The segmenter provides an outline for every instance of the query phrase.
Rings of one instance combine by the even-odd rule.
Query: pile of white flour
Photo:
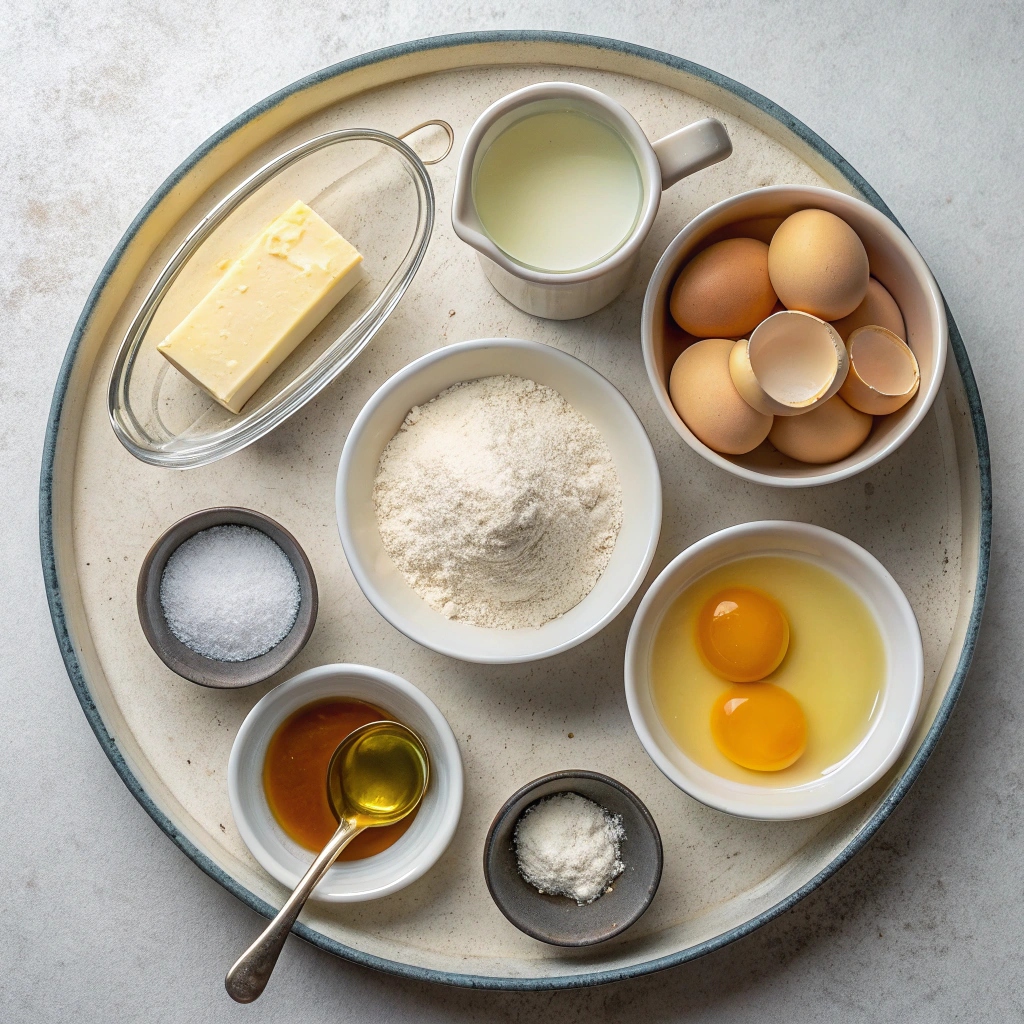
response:
[[[384,548],[413,588],[433,607],[449,617],[482,626],[504,628],[537,627],[574,607],[590,592],[608,564],[622,521],[622,491],[610,452],[596,428],[553,389],[516,376],[504,375],[456,384],[422,407],[414,407],[381,456],[374,488],[375,509]]]

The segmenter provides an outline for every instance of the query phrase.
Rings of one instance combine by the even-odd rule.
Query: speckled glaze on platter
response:
[[[41,470],[41,536],[43,564],[54,625],[73,684],[98,738],[126,784],[175,843],[204,870],[264,916],[281,904],[286,893],[251,857],[232,823],[225,778],[231,741],[248,710],[280,677],[241,691],[208,690],[173,675],[148,647],[135,614],[135,579],[148,547],[167,526],[197,508],[228,504],[258,508],[292,531],[316,568],[321,608],[314,635],[285,675],[327,662],[360,662],[394,671],[418,685],[447,716],[463,749],[466,801],[456,838],[432,872],[399,894],[358,906],[309,904],[296,930],[303,938],[348,959],[400,975],[453,984],[497,989],[577,987],[641,975],[694,958],[737,938],[791,906],[839,868],[868,840],[916,778],[948,718],[969,666],[983,603],[989,553],[991,489],[984,419],[964,346],[950,317],[951,354],[943,387],[924,424],[897,453],[860,476],[828,487],[788,492],[748,484],[718,471],[680,442],[661,413],[648,384],[640,351],[639,322],[645,283],[667,242],[699,211],[730,194],[773,183],[824,184],[887,208],[866,182],[820,138],[770,101],[706,68],[612,39],[518,31],[435,38],[382,50],[336,65],[279,92],[226,126],[176,170],[135,220],[103,270],[73,336],[56,388]],[[920,621],[925,645],[925,699],[911,742],[888,776],[852,804],[807,822],[768,823],[732,818],[688,799],[658,772],[631,729],[622,684],[623,650],[636,598],[611,625],[580,647],[547,661],[503,668],[456,662],[421,648],[389,626],[364,599],[346,565],[334,524],[334,477],[348,428],[368,397],[390,374],[427,351],[456,341],[485,336],[520,336],[560,347],[592,364],[624,393],[647,428],[663,473],[664,528],[649,580],[681,549],[716,529],[752,519],[797,519],[840,531],[875,554],[902,585]],[[478,112],[512,89],[556,78],[605,90],[629,109],[652,139],[709,114],[728,125],[735,155],[667,192],[632,284],[619,300],[585,320],[555,323],[532,319],[499,298],[449,224],[455,156],[430,169],[438,200],[437,227],[423,266],[396,311],[346,374],[272,434],[220,464],[182,472],[145,466],[120,446],[106,418],[106,383],[119,338],[162,265],[187,232],[232,187],[276,153],[334,128],[368,126],[399,133],[427,119],[444,118],[456,128],[456,154]],[[491,817],[516,788],[540,774],[574,768],[603,772],[623,782],[645,802],[661,830],[666,865],[657,898],[636,926],[608,943],[578,950],[552,948],[517,931],[491,903],[480,867],[480,852]]]

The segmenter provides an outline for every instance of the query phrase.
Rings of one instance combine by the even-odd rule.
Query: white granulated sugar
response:
[[[184,542],[169,557],[161,579],[160,600],[168,626],[181,642],[204,657],[227,662],[246,661],[270,651],[289,633],[296,619],[301,598],[298,578],[284,550],[268,536],[255,528],[231,524],[204,529]]]
[[[516,376],[503,375],[456,384],[422,407],[414,407],[381,456],[374,488],[375,509],[384,549],[416,592],[445,616],[481,626],[508,629],[539,626],[571,609],[589,594],[609,562],[622,521],[622,491],[609,449],[596,428],[553,389]]]
[[[524,880],[543,893],[570,897],[580,905],[589,904],[608,891],[611,883],[625,869],[620,857],[620,843],[625,837],[620,816],[613,815],[593,801],[575,793],[560,793],[540,801],[525,812],[517,824],[514,835],[515,847],[519,870]]]

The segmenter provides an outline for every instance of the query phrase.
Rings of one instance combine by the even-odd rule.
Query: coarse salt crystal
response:
[[[200,531],[182,543],[168,559],[161,578],[160,599],[167,624],[176,638],[198,654],[222,662],[241,662],[263,655],[272,649],[293,629],[300,603],[300,585],[294,569],[282,548],[264,532],[247,526],[227,524]]]

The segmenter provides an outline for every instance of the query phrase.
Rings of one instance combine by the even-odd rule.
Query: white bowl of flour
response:
[[[400,370],[374,394],[357,418],[344,447],[337,482],[337,516],[342,543],[355,578],[374,607],[400,631],[429,649],[466,661],[497,664],[537,660],[565,651],[589,638],[614,619],[640,587],[653,557],[661,529],[661,486],[655,455],[642,425],[626,400],[607,380],[581,360],[546,345],[516,339],[485,339],[460,343],[428,354]]]

